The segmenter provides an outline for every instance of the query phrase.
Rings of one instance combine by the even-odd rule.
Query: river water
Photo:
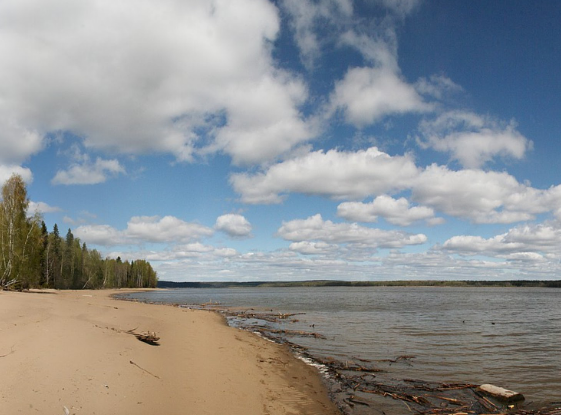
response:
[[[464,288],[430,287],[331,287],[312,288],[292,287],[287,288],[181,289],[134,294],[132,297],[142,300],[187,305],[195,305],[212,302],[226,307],[273,311],[283,313],[305,313],[294,317],[299,321],[279,323],[284,329],[313,331],[322,334],[325,338],[291,338],[290,341],[306,347],[313,356],[333,357],[343,361],[359,358],[378,362],[394,378],[456,383],[495,384],[524,394],[528,407],[538,407],[561,401],[561,290],[529,288]],[[393,364],[386,361],[400,356],[415,356]],[[231,319],[230,324],[241,325],[249,323]]]

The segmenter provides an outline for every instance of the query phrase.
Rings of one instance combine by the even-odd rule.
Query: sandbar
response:
[[[337,406],[330,401],[325,387],[316,370],[293,356],[287,348],[250,333],[227,326],[221,316],[212,312],[115,300],[110,296],[115,290],[83,291],[64,291],[42,290],[29,292],[0,292],[0,414],[120,414],[163,414],[256,415],[299,414],[338,415]],[[133,328],[135,332],[154,331],[160,337],[159,345],[146,344],[127,332]]]

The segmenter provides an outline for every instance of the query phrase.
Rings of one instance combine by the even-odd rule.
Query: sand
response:
[[[221,316],[211,312],[114,300],[108,296],[115,291],[45,291],[25,293],[0,291],[0,414],[120,414],[191,414],[195,415],[306,414],[337,415],[338,411],[330,400],[316,370],[292,356],[286,348],[247,332],[228,327]],[[152,346],[138,340],[126,331],[131,329],[138,331],[155,331],[161,338],[159,346]]]

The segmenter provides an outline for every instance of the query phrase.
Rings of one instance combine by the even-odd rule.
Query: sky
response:
[[[149,260],[162,281],[360,280],[552,280],[561,276],[561,178],[559,174],[561,119],[561,3],[556,1],[486,0],[106,0],[0,0],[0,183],[16,172],[26,180],[31,213],[40,212],[50,231],[56,222],[63,237],[69,228],[77,238],[111,258]]]

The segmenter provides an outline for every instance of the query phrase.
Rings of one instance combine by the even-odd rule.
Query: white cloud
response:
[[[246,237],[250,235],[252,228],[251,224],[244,216],[237,214],[226,214],[217,218],[215,225],[215,229],[224,232],[233,237]]]
[[[59,207],[51,206],[44,202],[38,202],[30,201],[29,203],[28,210],[28,214],[32,215],[36,212],[42,214],[47,213],[60,212],[61,210]]]
[[[505,233],[489,238],[484,238],[480,236],[462,235],[455,236],[445,241],[441,248],[445,251],[465,256],[479,255],[519,261],[541,261],[548,257],[552,259],[559,258],[559,248],[561,244],[561,229],[557,223],[543,223],[541,224],[526,224],[515,227]]]
[[[515,159],[521,159],[532,146],[531,142],[516,130],[516,125],[512,122],[507,125],[502,125],[497,121],[468,112],[454,111],[442,114],[432,121],[423,121],[420,126],[422,137],[416,141],[424,148],[431,148],[437,151],[450,153],[451,159],[459,161],[465,168],[478,168],[497,157],[511,157]]]
[[[306,219],[284,222],[278,231],[279,236],[286,240],[295,242],[310,241],[316,241],[334,244],[354,244],[366,246],[373,248],[400,248],[407,245],[416,245],[426,243],[427,237],[422,234],[410,234],[399,231],[388,231],[379,229],[362,227],[356,224],[340,223],[334,223],[328,220],[324,221],[321,215],[317,214]]]
[[[434,225],[439,222],[435,216],[433,209],[425,206],[415,206],[411,207],[407,199],[403,198],[395,199],[390,196],[384,195],[380,195],[370,203],[354,202],[345,202],[339,205],[337,209],[337,215],[350,221],[367,222],[376,222],[379,216],[383,217],[387,222],[400,226],[407,226],[417,221],[424,220]]]
[[[25,183],[30,184],[33,180],[33,175],[30,169],[15,165],[4,165],[0,164],[0,186],[2,186],[13,174],[17,174],[21,176]]]
[[[4,88],[0,87],[0,164],[7,163],[5,164],[19,163],[23,162],[30,156],[37,153],[43,149],[44,143],[41,135],[33,127],[23,125],[14,118],[10,111],[10,103],[2,96],[3,89],[8,86],[4,84]],[[2,74],[2,63],[0,63],[0,77]],[[2,41],[0,38],[0,45]]]
[[[51,183],[56,185],[60,184],[65,185],[89,185],[102,183],[106,181],[109,177],[113,177],[119,174],[124,174],[125,170],[116,159],[105,160],[99,157],[93,162],[85,155],[83,160],[77,163],[73,163],[67,170],[59,170],[51,181]]]
[[[314,134],[298,109],[308,95],[303,83],[290,74],[275,67],[271,52],[280,27],[279,14],[275,6],[266,0],[220,0],[209,2],[205,0],[141,2],[132,0],[79,2],[64,0],[55,2],[7,0],[1,2],[2,32],[0,39],[0,55],[11,57],[0,62],[1,91],[0,116],[0,162],[19,162],[42,149],[45,133],[67,131],[84,138],[86,146],[129,154],[157,152],[171,153],[179,160],[189,161],[201,147],[231,154],[237,163],[259,162],[276,156],[295,145],[310,139]],[[257,143],[261,144],[255,152],[244,144],[248,140]]]
[[[230,181],[235,191],[241,195],[242,202],[258,204],[281,203],[290,192],[323,196],[338,200],[345,199],[362,199],[407,190],[411,191],[411,200],[421,206],[408,207],[405,200],[398,201],[382,198],[370,204],[349,203],[342,206],[339,214],[350,220],[372,222],[375,216],[384,216],[391,223],[404,226],[414,220],[427,219],[431,225],[442,223],[442,219],[437,218],[431,219],[431,212],[444,214],[476,223],[510,223],[532,220],[539,214],[550,212],[561,219],[561,186],[554,186],[548,189],[537,189],[526,183],[519,183],[516,178],[505,172],[486,171],[475,169],[451,170],[446,167],[433,164],[424,169],[417,168],[411,155],[391,156],[374,147],[356,152],[346,152],[334,150],[310,152],[276,164],[261,173],[239,173],[231,176]]]
[[[224,258],[229,258],[237,256],[239,254],[235,249],[231,248],[219,248],[215,250],[216,255],[217,255]]]
[[[200,224],[187,222],[175,217],[171,216],[160,217],[156,216],[137,216],[130,219],[125,230],[120,231],[108,225],[87,225],[79,226],[74,232],[75,235],[89,244],[95,244],[105,246],[128,245],[140,245],[146,243],[163,243],[167,244],[188,243],[213,235],[213,230]]]
[[[307,90],[302,82],[280,75],[276,77],[263,76],[261,80],[251,79],[231,87],[232,91],[231,104],[228,110],[228,122],[223,128],[217,129],[215,143],[210,149],[220,149],[231,155],[235,164],[259,163],[266,160],[270,160],[281,154],[287,153],[294,147],[308,140],[318,134],[314,120],[304,121],[299,113],[298,106],[304,102],[307,96]]]
[[[162,266],[157,263],[181,263],[181,261],[195,261],[199,264],[204,263],[207,267],[211,264],[215,264],[228,259],[240,255],[234,248],[218,248],[210,245],[206,245],[199,242],[193,243],[176,245],[164,250],[158,251],[153,250],[147,251],[112,251],[107,255],[112,258],[120,257],[123,259],[128,259],[133,260],[139,257],[145,258],[149,261],[156,262],[153,266],[157,269]]]
[[[376,122],[387,116],[412,112],[423,112],[431,110],[431,106],[425,103],[413,86],[407,83],[395,72],[385,67],[377,68],[364,67],[350,69],[342,80],[337,83],[330,99],[332,110],[341,109],[347,121],[360,128]]]
[[[443,166],[432,165],[426,168],[411,184],[412,192],[412,198],[415,202],[428,206],[451,216],[467,219],[476,223],[510,223],[535,219],[535,214],[544,213],[550,211],[555,212],[561,208],[561,187],[557,186],[546,190],[535,189],[528,185],[519,183],[514,177],[505,172],[488,172],[480,170],[465,170],[453,171]]]
[[[294,242],[290,244],[289,249],[298,253],[306,255],[310,255],[327,254],[332,253],[338,249],[338,245],[330,244],[323,242],[317,242],[301,241],[299,242]]]
[[[380,26],[376,32],[372,33],[372,30],[368,30],[366,35],[365,32],[357,33],[356,29],[351,29],[342,34],[339,40],[340,44],[345,46],[349,46],[357,50],[363,57],[368,62],[372,65],[372,69],[377,68],[382,69],[395,75],[399,74],[399,67],[397,61],[397,37],[393,25],[388,26],[385,22],[380,22]]]
[[[429,79],[421,78],[415,83],[415,88],[420,94],[432,96],[437,99],[442,99],[451,94],[462,92],[463,88],[444,75],[432,75]]]
[[[342,112],[348,122],[360,128],[376,122],[387,116],[412,112],[423,112],[431,110],[432,106],[424,102],[413,85],[408,84],[402,77],[397,62],[397,39],[393,19],[383,19],[364,28],[363,23],[353,15],[353,4],[347,0],[322,0],[318,1],[302,0],[286,0],[282,3],[291,18],[290,23],[295,35],[295,39],[300,49],[303,62],[310,70],[321,52],[322,44],[329,43],[331,47],[352,47],[362,55],[368,66],[348,69],[343,78],[336,83],[324,116],[331,117],[338,111]],[[400,14],[406,14],[414,7],[415,1],[389,1],[384,1],[382,5]],[[336,33],[336,37],[329,34]]]
[[[340,152],[336,150],[311,152],[277,164],[272,166],[264,173],[251,174],[241,173],[232,175],[230,180],[234,188],[242,197],[242,201],[246,203],[280,203],[283,199],[283,194],[287,192],[297,192],[309,194],[322,195],[337,199],[348,198],[362,198],[375,194],[385,193],[393,190],[407,188],[411,180],[417,176],[418,172],[414,162],[409,155],[392,157],[373,146],[369,149],[356,152]]]
[[[77,237],[88,244],[92,244],[104,246],[111,246],[126,244],[126,238],[124,234],[116,229],[108,225],[83,225],[75,229],[73,233]]]
[[[325,30],[327,26],[333,27],[340,23],[341,19],[350,18],[353,13],[353,5],[351,0],[321,0],[317,1],[305,0],[283,0],[281,3],[284,10],[290,15],[290,27],[294,33],[294,37],[297,45],[300,50],[301,59],[306,67],[312,68],[315,61],[321,53],[322,41],[321,35],[317,33],[320,29]]]
[[[186,222],[178,218],[171,216],[160,217],[156,216],[138,216],[131,218],[127,225],[126,233],[127,237],[136,240],[155,243],[186,242],[196,240],[202,237],[212,236],[213,230],[200,224]]]
[[[422,0],[378,0],[378,2],[382,4],[386,7],[398,14],[404,16],[412,12],[415,8],[420,2]]]

